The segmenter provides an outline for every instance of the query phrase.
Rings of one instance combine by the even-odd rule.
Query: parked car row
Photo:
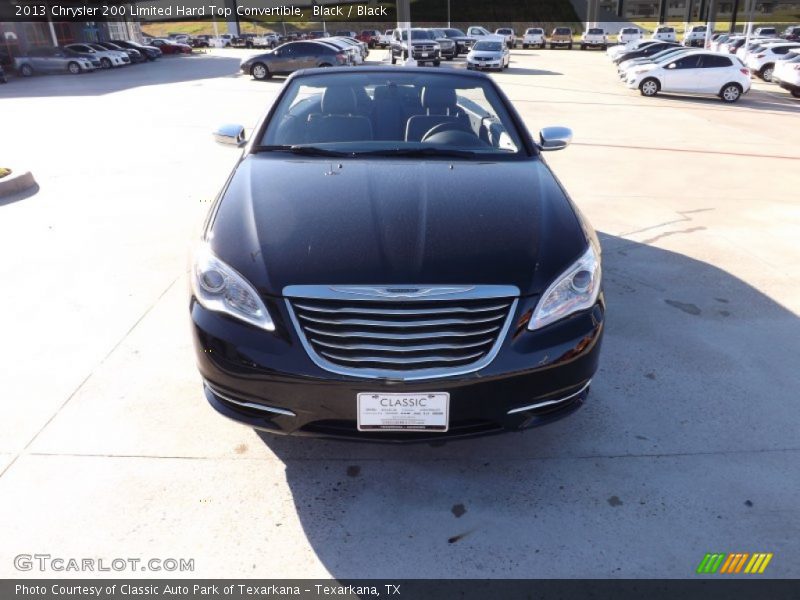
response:
[[[9,67],[23,77],[28,77],[38,74],[65,73],[79,74],[100,69],[112,69],[158,59],[166,52],[173,53],[170,44],[160,44],[157,38],[151,46],[127,40],[116,40],[97,42],[74,43],[63,46],[41,46],[32,48],[23,55],[9,58]]]
[[[687,48],[673,41],[652,39],[634,41],[622,46],[615,46],[606,52],[617,66],[619,77],[629,89],[638,89],[643,96],[651,97],[663,92],[686,94],[715,95],[725,102],[730,103],[738,101],[742,95],[748,93],[751,87],[751,72],[738,57],[703,49]]]

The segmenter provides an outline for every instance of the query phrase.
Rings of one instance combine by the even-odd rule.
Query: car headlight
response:
[[[193,292],[200,304],[209,310],[221,312],[265,330],[274,332],[275,326],[265,305],[252,285],[241,275],[231,267],[215,256],[206,243],[201,243],[195,254],[191,279]]]
[[[533,313],[528,326],[529,331],[542,328],[573,313],[591,308],[597,300],[601,286],[601,266],[599,253],[591,243],[584,254],[558,277],[546,290]]]

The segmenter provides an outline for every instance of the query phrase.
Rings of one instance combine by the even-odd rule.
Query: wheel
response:
[[[742,89],[740,85],[736,83],[729,83],[724,86],[720,92],[720,97],[724,102],[729,103],[733,103],[740,99],[742,93]]]
[[[251,70],[251,74],[254,79],[259,80],[265,80],[270,78],[271,74],[267,66],[264,63],[258,62],[252,66]]]
[[[81,69],[80,65],[76,62],[75,63],[74,61],[69,63],[67,67],[68,71],[72,74],[80,74],[81,70]]]
[[[102,57],[100,63],[101,61],[101,67],[104,69],[110,69],[112,66],[111,60],[106,57]]]
[[[584,51],[585,49],[586,51],[586,46],[582,44],[581,43],[580,50]]]
[[[573,45],[571,42],[568,46],[568,50],[572,50],[573,49]]]
[[[445,57],[447,61],[452,61],[454,57],[455,56],[448,56],[450,57]]]
[[[790,94],[794,97],[796,98],[800,98],[800,88],[798,88],[790,90]]]
[[[528,44],[523,43],[522,48],[526,50],[528,49]]]
[[[550,47],[550,49],[553,50],[555,49],[554,43],[553,45],[551,42]]]
[[[436,60],[432,63],[434,67],[439,67],[440,65],[440,60]]]
[[[545,49],[546,47],[546,42],[542,42],[540,47],[542,48],[540,49]]]
[[[774,64],[768,64],[761,68],[760,75],[764,81],[771,82],[773,74],[774,68]]]
[[[639,87],[640,91],[643,96],[651,97],[656,95],[659,90],[659,84],[657,80],[653,78],[647,78],[641,82]]]
[[[33,70],[31,66],[27,64],[23,64],[20,69],[20,74],[25,77],[29,77],[33,75]]]
[[[394,65],[396,64],[397,60],[395,56],[393,55],[392,54],[391,60],[391,64]]]

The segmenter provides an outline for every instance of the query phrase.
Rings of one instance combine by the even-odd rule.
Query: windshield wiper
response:
[[[472,151],[442,148],[394,148],[388,149],[355,152],[353,156],[393,156],[414,157],[435,156],[454,157],[469,158],[475,156],[476,152]]]
[[[353,152],[345,152],[321,148],[313,146],[297,145],[264,145],[255,147],[255,152],[270,151],[281,151],[290,152],[294,154],[312,156],[343,157],[353,156]]]

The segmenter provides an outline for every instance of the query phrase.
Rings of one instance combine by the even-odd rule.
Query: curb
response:
[[[8,196],[20,193],[28,190],[37,185],[35,180],[30,171],[19,171],[0,179],[0,197]]]

